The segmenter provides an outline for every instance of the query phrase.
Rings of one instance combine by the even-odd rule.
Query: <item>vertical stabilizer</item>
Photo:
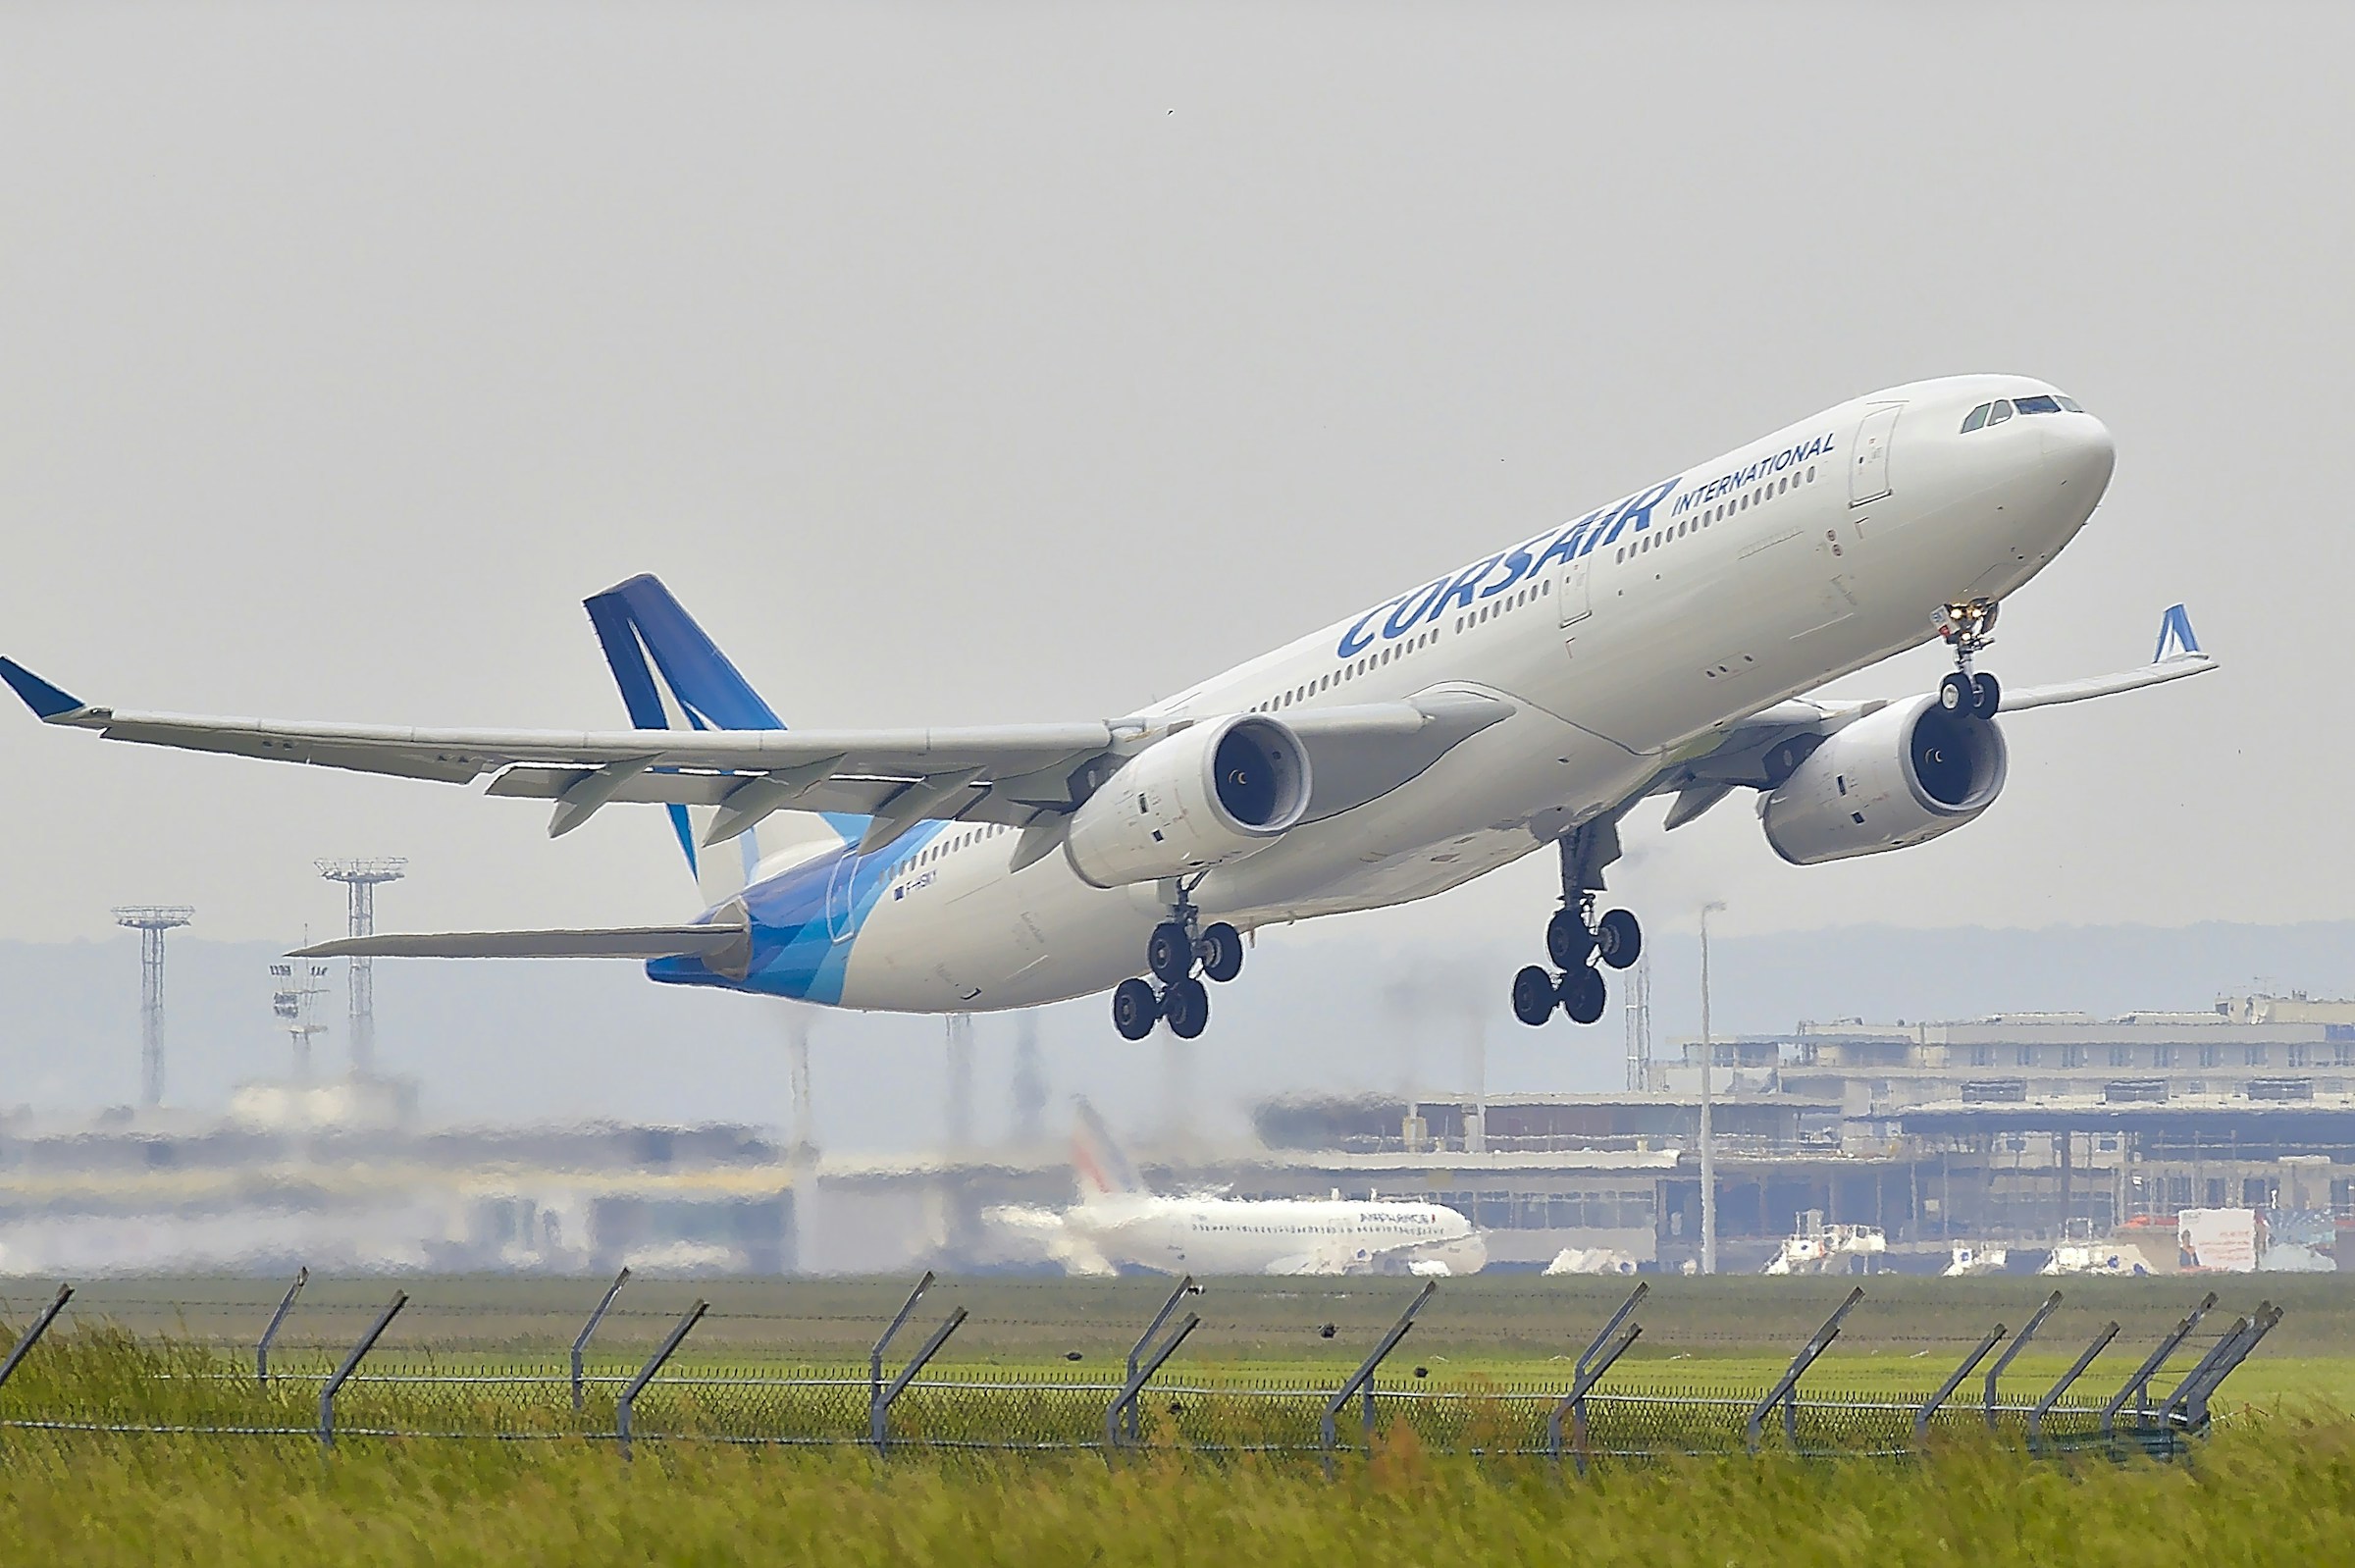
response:
[[[1147,1190],[1100,1116],[1083,1097],[1074,1101],[1075,1119],[1073,1142],[1073,1164],[1081,1202],[1089,1202],[1108,1197],[1139,1195]]]
[[[637,576],[584,601],[635,729],[782,730],[784,723],[655,576]],[[829,818],[804,812],[778,811],[734,839],[705,848],[700,841],[718,809],[672,804],[666,808],[675,836],[707,905],[718,905],[742,891],[759,862],[802,849],[811,853],[839,848],[844,838]]]

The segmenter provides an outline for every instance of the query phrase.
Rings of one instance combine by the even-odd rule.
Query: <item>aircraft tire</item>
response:
[[[1216,922],[1203,931],[1200,946],[1204,977],[1214,982],[1225,983],[1236,979],[1243,966],[1243,946],[1240,934],[1230,922]]]
[[[1546,945],[1549,956],[1557,967],[1566,970],[1586,964],[1596,940],[1579,913],[1569,909],[1562,909],[1552,915],[1546,927]]]
[[[1128,978],[1114,989],[1112,1004],[1116,1029],[1125,1039],[1134,1041],[1146,1038],[1161,1016],[1161,1005],[1150,984],[1141,978]]]
[[[1175,1035],[1182,1039],[1193,1039],[1203,1032],[1209,1018],[1209,1000],[1207,990],[1199,979],[1184,978],[1170,986],[1161,999],[1161,1015]]]
[[[1975,706],[1975,697],[1969,679],[1959,670],[1949,673],[1941,682],[1938,695],[1940,706],[1948,712],[1971,712]]]
[[[1557,988],[1553,976],[1544,967],[1529,966],[1515,975],[1512,987],[1512,1006],[1516,1018],[1525,1024],[1538,1027],[1548,1021],[1557,1000]]]
[[[2001,687],[1996,677],[1990,673],[1977,673],[1972,679],[1973,711],[1980,717],[1992,719],[1999,709],[2001,701]]]
[[[1623,969],[1633,965],[1642,953],[1641,924],[1631,912],[1622,909],[1607,912],[1597,923],[1596,949],[1602,962],[1612,967]]]
[[[1193,943],[1184,925],[1174,919],[1156,926],[1147,944],[1147,967],[1154,976],[1166,985],[1173,985],[1186,978],[1190,972],[1194,961]]]
[[[1565,972],[1559,986],[1559,1001],[1564,1012],[1575,1023],[1592,1024],[1600,1019],[1607,1005],[1607,990],[1599,971],[1582,965]]]

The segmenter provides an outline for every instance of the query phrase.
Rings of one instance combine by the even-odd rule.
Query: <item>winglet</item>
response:
[[[2152,661],[2156,663],[2172,655],[2202,653],[2202,649],[2189,620],[2185,604],[2178,602],[2164,612],[2157,645]]]
[[[84,709],[86,705],[9,659],[0,656],[0,680],[4,680],[43,721],[54,720]]]

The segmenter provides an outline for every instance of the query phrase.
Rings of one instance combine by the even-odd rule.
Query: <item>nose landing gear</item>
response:
[[[1548,920],[1545,936],[1547,952],[1555,970],[1533,965],[1517,971],[1511,991],[1514,1016],[1531,1026],[1544,1025],[1557,1006],[1574,1021],[1584,1024],[1598,1021],[1607,1006],[1607,989],[1596,963],[1621,969],[1635,964],[1642,950],[1641,924],[1631,912],[1618,908],[1596,917],[1596,895],[1603,890],[1602,869],[1619,855],[1615,818],[1607,818],[1572,830],[1557,841],[1562,866],[1562,907]]]
[[[1996,601],[1982,599],[1965,602],[1945,604],[1933,616],[1933,624],[1956,654],[1957,669],[1942,680],[1938,696],[1941,707],[1948,712],[1967,713],[1983,718],[1993,718],[2001,705],[2001,687],[1994,674],[1973,671],[1974,655],[1993,643],[1992,632],[2000,608]]]
[[[1157,925],[1146,943],[1146,967],[1161,988],[1142,978],[1125,979],[1112,993],[1115,1028],[1125,1040],[1142,1040],[1158,1021],[1167,1021],[1173,1033],[1185,1040],[1200,1036],[1207,1024],[1210,999],[1202,978],[1223,984],[1239,976],[1245,952],[1239,931],[1224,920],[1198,929],[1198,914],[1186,896],[1191,888],[1180,885],[1170,918]],[[1194,976],[1198,963],[1202,979]]]

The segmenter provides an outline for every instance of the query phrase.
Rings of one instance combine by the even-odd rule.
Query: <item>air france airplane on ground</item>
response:
[[[1480,1272],[1487,1259],[1486,1242],[1461,1213],[1429,1202],[1324,1199],[1242,1199],[1212,1195],[1157,1196],[1146,1187],[1093,1108],[1081,1101],[1072,1150],[1079,1202],[1072,1209],[1001,1208],[982,1211],[985,1224],[1030,1237],[1073,1274],[1106,1274],[1123,1267],[1211,1275],[1331,1275],[1389,1272],[1439,1276]]]
[[[614,802],[663,803],[706,906],[692,921],[618,929],[372,936],[309,948],[312,955],[641,957],[654,980],[774,994],[854,1009],[950,1013],[1025,1007],[1108,990],[1122,1035],[1203,1030],[1211,982],[1234,980],[1255,926],[1429,898],[1549,845],[1560,856],[1561,903],[1543,929],[1547,958],[1512,978],[1511,1006],[1525,1022],[1602,1016],[1605,967],[1632,964],[1642,937],[1632,913],[1595,910],[1626,812],[1647,797],[1671,794],[1670,830],[1747,787],[1771,849],[1800,865],[1911,847],[1971,821],[1997,800],[2008,753],[1995,715],[2107,695],[2211,670],[2179,604],[2166,613],[2154,663],[2120,675],[2008,692],[1976,665],[2003,600],[2048,564],[2096,509],[2114,468],[2110,432],[2054,388],[2023,376],[1974,375],[1904,385],[1838,405],[1419,585],[1149,707],[1114,720],[946,729],[789,730],[655,579],[641,576],[586,601],[633,727],[614,731],[421,729],[195,717],[93,706],[2,658],[0,673],[45,721],[130,741],[457,783],[492,775],[488,794],[553,801],[556,835]],[[1829,704],[1802,694],[1938,636],[1957,661],[1936,692],[1891,701]]]

